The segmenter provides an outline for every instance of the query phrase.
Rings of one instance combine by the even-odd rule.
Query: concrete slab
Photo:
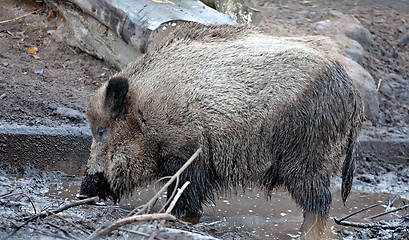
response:
[[[65,35],[64,39],[71,45],[75,46],[88,53],[105,60],[116,66],[120,69],[143,54],[147,47],[148,41],[151,35],[161,24],[173,21],[185,21],[202,23],[206,25],[213,24],[236,24],[228,15],[219,12],[207,6],[198,0],[174,0],[170,1],[148,0],[70,0],[66,1],[56,0],[44,0],[48,5],[57,8],[66,19],[65,29],[65,33],[58,32],[59,35]]]

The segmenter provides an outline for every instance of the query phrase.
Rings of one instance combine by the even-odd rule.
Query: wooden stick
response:
[[[91,233],[79,226],[56,214],[52,212],[47,212],[51,215],[53,215],[53,216],[58,218],[64,221],[78,229],[89,235],[91,234]]]
[[[51,223],[46,223],[49,225],[61,231],[68,237],[71,239],[79,240],[79,238],[77,238],[72,235],[66,230],[62,228],[59,226],[55,225]]]
[[[166,212],[167,213],[171,213],[171,212],[176,204],[176,203],[180,197],[181,195],[190,183],[189,181],[186,181],[182,187],[178,189],[178,191],[174,198],[173,199]]]
[[[11,193],[4,195],[0,196],[0,199],[15,195],[23,195],[27,197],[33,207],[35,215],[36,213],[37,215],[37,211],[35,206],[33,202],[30,197],[26,194],[21,192],[17,193]]]
[[[396,225],[384,225],[376,223],[363,223],[347,221],[343,221],[339,223],[337,223],[337,224],[345,226],[355,227],[364,228],[373,228],[390,229],[396,229],[402,226]]]
[[[41,8],[37,10],[31,12],[15,18],[7,20],[1,21],[0,20],[0,24],[9,22],[14,21],[27,16],[31,14],[33,14],[44,9],[45,8]]]
[[[176,203],[186,188],[190,183],[189,181],[186,181],[182,187],[178,189],[178,191],[170,204],[166,212],[166,213],[170,214],[172,210],[176,204]],[[159,232],[160,228],[162,228],[165,222],[165,220],[162,220],[158,225],[155,230],[150,237],[149,240],[153,240],[157,235]]]
[[[99,231],[96,231],[87,238],[89,240],[99,239],[100,238],[107,235],[113,231],[116,230],[121,227],[128,224],[139,221],[146,221],[163,219],[168,220],[175,220],[176,218],[170,214],[166,213],[156,213],[158,214],[153,214],[137,215],[124,218],[117,221],[106,228],[103,229]]]
[[[378,204],[374,204],[370,206],[369,206],[354,212],[346,216],[339,219],[334,218],[335,223],[338,224],[346,219],[359,213],[374,207],[378,206]]]
[[[6,237],[7,238],[9,238],[13,236],[19,230],[30,222],[36,219],[40,218],[44,218],[52,214],[56,214],[63,211],[75,206],[87,204],[94,203],[100,198],[97,197],[94,197],[90,198],[78,201],[72,202],[61,207],[55,210],[51,211],[42,212],[34,216],[27,219],[24,223],[17,227],[15,231]]]
[[[143,213],[146,209],[150,208],[153,203],[164,193],[167,189],[181,174],[198,156],[202,151],[202,148],[199,148],[190,158],[171,178],[170,179],[156,194],[149,202],[144,205],[143,206],[135,215]],[[128,217],[130,215],[129,213]]]
[[[371,219],[379,217],[387,214],[401,210],[409,207],[409,204],[407,204],[401,207],[396,208],[385,212],[374,215],[367,218],[367,219]]]
[[[1,217],[0,216],[0,220],[3,220],[11,223],[16,227],[14,228],[18,228],[18,225],[13,221],[12,220]]]
[[[146,233],[141,232],[128,229],[122,228],[118,228],[118,230],[134,234],[146,237],[149,237],[150,235]]]
[[[37,218],[44,218],[50,215],[51,214],[56,214],[66,210],[72,207],[82,205],[94,203],[96,203],[99,198],[99,197],[96,196],[96,197],[89,198],[81,200],[68,203],[59,208],[55,210],[42,212],[30,218],[26,221],[30,221]]]

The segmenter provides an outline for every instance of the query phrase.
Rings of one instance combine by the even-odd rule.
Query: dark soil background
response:
[[[57,13],[47,8],[41,1],[29,0],[2,0],[0,6],[0,61],[0,123],[21,124],[32,126],[86,126],[85,108],[92,92],[118,70],[104,62],[65,44],[58,37],[58,27],[63,25],[64,19]],[[381,139],[391,134],[408,140],[409,133],[409,1],[360,1],[356,0],[326,1],[322,0],[312,1],[281,1],[255,0],[256,8],[263,12],[264,18],[258,27],[262,31],[275,35],[286,36],[319,34],[312,26],[315,22],[327,19],[329,10],[335,10],[355,18],[372,33],[373,42],[365,46],[365,55],[361,65],[373,76],[376,86],[380,82],[379,94],[380,112],[377,119],[366,122],[365,133],[377,138]],[[403,159],[399,162],[386,162],[370,152],[363,152],[360,156],[355,184],[362,187],[373,186],[366,191],[378,190],[379,186],[396,186],[389,191],[393,193],[408,192],[400,186],[409,185],[409,159]],[[407,229],[392,235],[379,230],[357,231],[353,233],[344,232],[343,237],[388,239],[390,235],[397,239],[407,239],[409,234]],[[0,185],[3,190],[0,194],[8,193],[12,186],[19,186],[22,191],[24,185],[13,184]],[[0,176],[15,174],[13,168],[8,167],[0,171]],[[7,23],[2,21],[16,18],[36,10],[40,11]],[[394,173],[395,178],[387,180],[384,176],[390,173]],[[41,187],[34,184],[39,190],[25,189],[41,193]],[[91,216],[85,216],[78,221],[87,221]],[[30,52],[31,47],[36,47],[38,51]],[[37,176],[39,179],[49,179],[44,176]]]

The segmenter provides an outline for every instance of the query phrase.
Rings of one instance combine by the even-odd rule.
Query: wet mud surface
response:
[[[13,239],[20,239],[27,236],[58,238],[71,237],[83,238],[94,231],[102,224],[108,224],[125,217],[132,210],[150,200],[157,190],[160,184],[137,189],[129,199],[125,199],[116,205],[109,201],[102,202],[98,205],[74,207],[59,214],[64,220],[52,216],[32,222],[16,231],[16,226],[22,225],[26,219],[45,209],[50,211],[77,199],[81,178],[77,176],[67,174],[61,171],[41,171],[30,167],[18,168],[3,163],[0,167],[0,205],[1,219],[0,236]],[[211,236],[222,239],[293,239],[299,237],[298,230],[302,221],[302,214],[289,195],[284,189],[278,188],[270,198],[257,189],[247,189],[234,194],[220,195],[212,205],[204,208],[204,214],[198,224],[192,225],[186,225],[178,223],[168,223],[167,227],[200,234],[194,237]],[[396,194],[392,186],[408,180],[408,178],[390,177],[381,174],[375,177],[378,184],[366,184],[358,180],[354,186],[347,202],[347,208],[343,205],[340,195],[340,179],[334,179],[331,191],[333,195],[333,202],[324,238],[335,239],[360,236],[364,239],[370,236],[380,239],[390,239],[394,231],[376,230],[371,229],[364,231],[358,228],[346,227],[335,224],[334,219],[343,217],[353,212],[374,204],[378,206],[351,217],[349,221],[368,223],[384,221],[396,221],[400,220],[405,211],[401,210],[394,213],[370,220],[366,218],[393,208],[409,203],[409,189],[401,186]],[[146,226],[132,225],[129,229],[144,231],[149,235],[154,231]],[[111,240],[120,237],[130,237],[127,232],[120,231],[111,235]],[[165,194],[153,208],[152,212],[158,211],[165,202]],[[169,234],[180,239],[191,239],[190,236],[184,236],[179,232]],[[399,235],[395,234],[395,239],[404,239],[408,234],[404,232]],[[388,206],[391,199],[397,200],[393,206]],[[16,193],[16,195],[3,197],[11,193]],[[407,166],[403,171],[409,172]]]
[[[0,7],[0,21],[17,17],[38,9],[45,8],[36,13],[12,22],[0,24],[0,152],[0,238],[8,237],[29,217],[44,209],[54,209],[75,199],[79,186],[84,163],[90,143],[85,141],[78,144],[78,135],[54,133],[49,128],[88,128],[85,113],[86,104],[93,91],[117,71],[112,66],[68,46],[58,40],[58,31],[65,21],[38,1],[4,0]],[[360,153],[353,189],[345,207],[341,204],[339,179],[335,179],[332,187],[333,203],[325,237],[332,239],[409,239],[409,223],[403,210],[370,220],[364,218],[389,209],[407,204],[409,200],[409,150],[408,146],[409,124],[409,45],[401,46],[402,37],[409,31],[409,3],[402,1],[273,1],[256,0],[256,7],[264,13],[264,19],[258,27],[263,31],[276,35],[300,35],[317,34],[311,25],[320,20],[325,20],[330,10],[335,10],[352,16],[360,21],[373,35],[373,43],[367,47],[362,64],[373,76],[376,84],[381,83],[379,91],[380,113],[377,119],[366,123],[361,139],[378,140],[376,144],[368,145],[362,144],[365,148]],[[236,195],[219,196],[214,206],[205,207],[201,222],[193,226],[170,222],[168,227],[223,239],[286,239],[297,238],[299,225],[302,221],[302,213],[283,189],[278,189],[269,200],[262,191],[246,189],[245,193],[240,192]],[[119,206],[109,202],[104,205],[81,206],[69,209],[59,214],[66,220],[55,217],[49,217],[31,222],[14,233],[12,239],[40,238],[59,239],[84,238],[102,224],[111,223],[127,215],[129,210],[146,202],[157,191],[153,187],[138,189],[129,200],[123,200]],[[406,221],[396,230],[354,228],[336,225],[332,218],[339,218],[375,203],[380,205],[348,219],[355,222]],[[35,126],[45,130],[36,132],[38,138],[24,138],[26,142],[12,155],[5,155],[17,147],[7,148],[11,137],[15,135],[18,143],[20,134],[8,134],[6,127],[13,124]],[[45,144],[50,143],[55,150],[43,149],[40,155],[25,147],[42,137]],[[142,238],[142,236],[123,231],[112,233],[109,238]],[[163,233],[162,238],[181,237],[180,233]],[[47,154],[63,161],[51,162],[45,161]],[[148,235],[153,231],[149,226],[141,226],[138,231],[145,229]],[[38,50],[35,54],[28,52],[29,48],[35,46]],[[393,206],[388,206],[388,200],[398,198]],[[69,165],[70,159],[78,159],[78,164]],[[84,152],[80,155],[70,150],[75,148]],[[50,171],[34,169],[33,165]],[[3,197],[11,193],[17,193],[13,196]],[[135,230],[137,225],[127,228]],[[69,221],[82,229],[74,226],[65,220]]]

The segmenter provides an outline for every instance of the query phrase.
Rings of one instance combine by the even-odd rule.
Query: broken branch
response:
[[[362,228],[373,228],[390,229],[396,229],[400,227],[399,225],[384,225],[376,223],[363,223],[347,221],[343,221],[338,223],[337,224],[345,226],[355,227]]]
[[[176,204],[176,203],[186,188],[190,183],[189,181],[188,181],[184,183],[184,185],[180,188],[179,188],[177,193],[170,204],[166,212],[166,213],[170,213]],[[159,232],[160,228],[164,226],[165,220],[162,220],[158,225],[155,230],[150,237],[149,240],[153,240]]]
[[[1,199],[11,196],[16,195],[23,195],[27,197],[33,207],[35,215],[37,212],[36,208],[33,202],[30,197],[26,194],[21,192],[18,193],[11,193],[4,195],[0,196],[0,200]]]
[[[52,211],[48,211],[42,212],[28,219],[27,221],[32,221],[33,219],[40,218],[44,218],[52,214],[56,214],[60,212],[64,211],[72,207],[82,205],[94,203],[96,203],[98,199],[98,197],[94,197],[85,199],[77,201],[76,201],[66,204],[61,207],[57,209]]]
[[[374,207],[378,206],[378,204],[374,204],[370,206],[369,206],[354,212],[346,216],[339,219],[335,218],[334,219],[335,223],[338,224],[346,219],[355,215],[359,213]]]
[[[401,207],[396,208],[385,212],[374,215],[367,218],[367,219],[371,219],[379,217],[390,213],[405,209],[409,207],[409,204],[407,204]]]
[[[160,189],[150,201],[144,205],[143,206],[136,214],[140,214],[144,212],[145,210],[150,208],[155,202],[167,189],[182,173],[198,156],[202,151],[202,148],[199,148],[190,158],[180,169],[176,172],[164,186]],[[127,216],[129,216],[135,212],[133,211]]]
[[[86,239],[90,240],[97,239],[107,235],[113,231],[123,226],[134,222],[140,221],[161,220],[159,219],[170,220],[176,220],[176,218],[170,214],[166,213],[156,213],[158,214],[153,214],[137,215],[124,218],[119,220],[107,227],[99,231],[96,231]]]

